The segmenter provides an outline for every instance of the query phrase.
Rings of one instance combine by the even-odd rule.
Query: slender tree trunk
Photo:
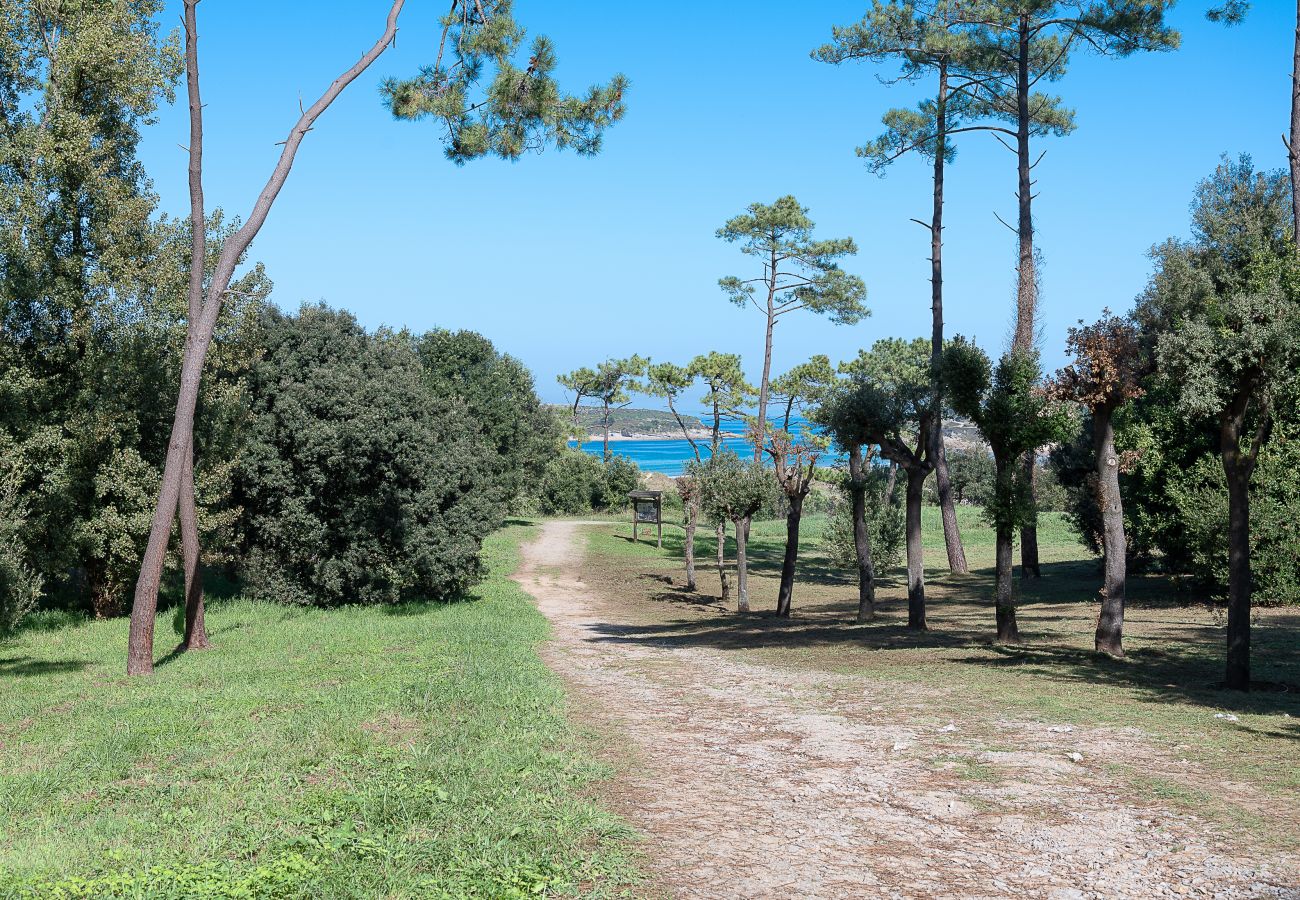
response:
[[[315,103],[303,113],[290,132],[276,166],[245,223],[224,244],[210,284],[199,321],[193,330],[194,341],[188,342],[183,360],[177,403],[159,495],[135,593],[128,642],[127,675],[152,674],[153,638],[159,586],[172,524],[177,512],[186,454],[190,448],[199,387],[205,358],[213,337],[222,302],[240,259],[260,230],[289,175],[299,146],[318,118],[350,83],[362,74],[392,43],[397,33],[397,21],[406,0],[393,0],[382,37],[354,64],[337,78]]]
[[[756,440],[754,450],[754,461],[761,461],[766,437],[766,420],[770,388],[770,377],[775,315],[773,296],[770,290],[768,301],[768,313],[765,336],[764,360],[760,384],[760,394],[758,408],[758,422],[756,430]]]
[[[725,553],[726,526],[724,521],[719,521],[716,526],[716,532],[717,550],[716,555],[721,587],[721,600],[724,605],[730,602],[731,594],[730,576],[726,566]],[[742,613],[749,610],[741,609]]]
[[[895,460],[890,460],[884,495],[885,502],[891,506],[895,504],[896,496],[896,485],[898,468],[898,464]]]
[[[1029,65],[1031,51],[1029,14],[1021,13],[1018,24],[1019,40],[1016,83],[1017,87],[1018,242],[1017,312],[1013,348],[1022,352],[1030,352],[1034,346],[1038,299],[1032,211],[1033,190],[1031,174],[1030,139],[1030,97],[1031,87]],[[1021,528],[1021,559],[1022,575],[1027,578],[1041,578],[1036,526]],[[1028,491],[1033,498],[1034,454],[1031,450],[1023,462],[1030,477]]]
[[[849,452],[851,511],[853,522],[853,530],[859,585],[859,601],[857,615],[857,623],[864,623],[874,618],[875,595],[874,569],[869,531],[866,524],[866,505],[865,498],[867,473],[861,446],[851,446]]]
[[[1113,411],[1108,405],[1093,410],[1094,446],[1097,471],[1097,500],[1103,523],[1103,544],[1104,584],[1095,640],[1096,650],[1118,658],[1123,658],[1122,634],[1126,597],[1126,539],[1119,483],[1119,459],[1114,447]]]
[[[695,557],[695,538],[699,514],[699,501],[693,497],[686,503],[685,549],[684,547],[687,585],[687,590],[694,593],[697,589]]]
[[[1297,22],[1293,58],[1291,124],[1288,147],[1293,199],[1293,230],[1296,243],[1300,248],[1300,0],[1297,1]]]
[[[1245,402],[1238,402],[1225,417],[1221,426],[1220,438],[1221,452],[1228,489],[1229,528],[1228,533],[1228,568],[1229,584],[1226,673],[1225,684],[1229,689],[1247,691],[1250,687],[1250,645],[1251,577],[1249,509],[1249,487],[1251,476],[1251,462],[1240,448],[1245,416]]]
[[[906,548],[908,579],[908,628],[927,631],[921,517],[924,481],[928,473],[926,468],[918,467],[907,467],[905,496]]]
[[[799,546],[799,539],[802,510],[805,494],[801,492],[789,498],[789,509],[787,513],[787,537],[783,560],[780,584],[778,593],[777,612],[779,616],[788,618],[791,613],[792,597]]]
[[[203,280],[207,250],[206,218],[202,176],[203,126],[198,57],[197,0],[186,0],[183,14],[186,36],[185,53],[187,94],[190,117],[190,141],[188,175],[191,205],[191,258],[188,292],[187,344],[193,341],[203,305]],[[185,575],[185,627],[180,649],[187,650],[209,649],[211,645],[205,628],[205,603],[201,564],[201,549],[195,493],[193,433],[191,432],[182,472],[178,509],[182,540],[182,556]]]
[[[750,613],[750,606],[747,588],[747,545],[749,533],[749,519],[742,519],[733,523],[736,535],[737,597],[737,607],[739,612]]]
[[[1013,590],[1013,553],[1014,529],[1007,521],[998,521],[995,527],[995,562],[996,566],[995,603],[997,630],[998,643],[1020,643]],[[1012,460],[996,460],[999,500],[1003,503],[1010,497],[1013,487],[1010,466],[1016,463]]]
[[[610,410],[609,403],[605,402],[602,422],[603,428],[603,460],[608,462],[611,456],[610,447]]]
[[[1022,577],[1029,579],[1038,579],[1042,577],[1036,527],[1036,524],[1021,528],[1021,559]],[[1019,461],[1024,469],[1024,477],[1026,481],[1028,500],[1032,503],[1036,503],[1037,451],[1032,449]],[[1036,523],[1037,515],[1036,509],[1033,514]]]
[[[936,470],[936,485],[941,512],[949,569],[956,574],[967,574],[969,570],[960,533],[942,433],[943,408],[939,373],[942,359],[944,335],[942,258],[946,137],[946,106],[948,90],[948,72],[946,60],[939,65],[939,84],[936,102],[936,147],[933,176],[933,204],[931,228],[932,295],[932,375],[935,387],[934,406],[934,425],[931,435],[930,455]]]

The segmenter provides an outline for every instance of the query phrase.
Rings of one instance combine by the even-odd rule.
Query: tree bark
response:
[[[1014,528],[1006,521],[1000,521],[1005,517],[1002,513],[995,528],[995,560],[996,564],[995,607],[997,630],[997,642],[1002,643],[1021,643],[1018,630],[1013,589],[1013,552]],[[1012,474],[1009,467],[1016,462],[1011,460],[996,460],[997,478],[1000,505],[1004,505],[1012,493]]]
[[[185,55],[188,106],[190,118],[190,138],[188,176],[191,205],[191,256],[188,289],[187,345],[193,341],[203,305],[203,280],[207,249],[206,217],[202,178],[203,126],[198,57],[197,0],[186,0],[184,5]],[[195,493],[193,434],[191,429],[181,477],[178,512],[181,529],[185,590],[185,624],[180,650],[210,649],[211,645],[205,628],[205,603],[201,564],[201,549]]]
[[[749,533],[749,519],[743,519],[733,522],[736,536],[737,596],[737,604],[738,612],[750,613],[750,606],[747,588],[747,544]]]
[[[716,555],[721,587],[721,600],[724,605],[730,601],[731,591],[730,576],[725,563],[725,551],[726,529],[725,522],[719,521],[716,526],[716,532],[717,550]],[[739,609],[743,612],[748,610]]]
[[[192,342],[188,342],[183,360],[179,392],[158,501],[153,516],[148,544],[142,561],[132,609],[128,648],[127,675],[152,674],[153,638],[159,586],[173,519],[178,508],[185,458],[190,445],[203,366],[214,332],[224,296],[240,259],[262,227],[291,170],[299,146],[316,121],[350,83],[362,74],[392,43],[397,33],[397,21],[406,0],[393,0],[383,34],[361,59],[339,76],[313,105],[305,110],[287,137],[281,156],[245,223],[225,242],[213,274],[198,324],[194,328]]]
[[[850,488],[853,525],[853,530],[859,585],[859,602],[857,614],[857,623],[864,623],[874,618],[875,594],[874,569],[869,531],[865,521],[866,507],[865,496],[867,472],[861,446],[849,447]]]
[[[1038,579],[1042,577],[1038,544],[1036,524],[1021,528],[1021,561],[1022,577],[1029,579]],[[1037,450],[1030,450],[1022,459],[1020,463],[1024,469],[1029,502],[1036,503]],[[1035,510],[1034,515],[1036,521],[1037,514]]]
[[[932,295],[932,376],[935,388],[934,403],[935,426],[932,431],[930,453],[936,472],[936,485],[941,512],[949,569],[956,574],[967,574],[969,570],[958,524],[942,433],[943,408],[939,373],[942,360],[944,334],[942,257],[946,139],[946,105],[948,90],[948,68],[946,60],[939,63],[939,84],[936,102],[936,147],[933,176],[933,203],[931,229]]]
[[[1244,427],[1247,393],[1243,392],[1224,416],[1220,431],[1220,448],[1228,489],[1228,569],[1229,583],[1226,669],[1225,684],[1229,689],[1247,691],[1250,687],[1250,637],[1251,581],[1249,507],[1249,489],[1252,460],[1241,450],[1241,440]]]
[[[1300,249],[1300,144],[1300,68],[1300,0],[1297,1],[1297,22],[1293,55],[1291,125],[1288,148],[1293,200],[1293,228],[1295,241]]]
[[[1093,411],[1094,440],[1097,474],[1097,502],[1102,515],[1104,580],[1101,604],[1095,638],[1095,650],[1118,658],[1123,658],[1122,633],[1126,599],[1126,539],[1119,483],[1119,459],[1114,447],[1113,411],[1110,406],[1101,406]]]
[[[760,384],[760,394],[758,408],[758,421],[754,454],[755,462],[761,461],[766,434],[766,419],[769,399],[771,363],[775,320],[775,300],[777,255],[774,248],[771,255],[768,290],[764,359]]]
[[[789,497],[789,509],[787,513],[787,537],[783,559],[777,606],[777,616],[788,618],[791,613],[792,597],[799,546],[800,527],[803,503],[806,496],[802,493]]]
[[[896,460],[891,459],[889,463],[888,474],[884,494],[884,499],[887,504],[894,505],[896,494],[896,484],[898,468],[898,464]]]
[[[699,503],[695,498],[691,498],[686,505],[685,548],[684,547],[687,585],[687,590],[694,593],[697,589],[695,558],[695,538],[699,513]]]
[[[605,401],[603,409],[602,428],[603,426],[603,452],[602,459],[608,463],[611,455],[610,450],[610,412],[609,403]]]
[[[908,467],[906,471],[906,487],[905,494],[906,548],[908,579],[908,628],[918,630],[927,630],[921,515],[924,482],[929,470],[922,467]]]

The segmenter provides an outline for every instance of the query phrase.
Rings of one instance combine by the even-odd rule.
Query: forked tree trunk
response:
[[[942,433],[942,400],[938,375],[942,359],[944,326],[943,309],[943,273],[942,266],[945,160],[946,148],[946,106],[948,91],[948,70],[946,60],[939,65],[939,84],[936,102],[936,151],[934,155],[932,220],[931,225],[932,299],[932,369],[935,385],[934,408],[934,425],[931,435],[930,456],[935,466],[937,491],[943,526],[946,552],[950,571],[957,574],[967,574],[969,570],[960,533]]]
[[[726,566],[725,553],[726,527],[724,521],[719,521],[716,526],[716,533],[717,549],[716,556],[721,588],[721,601],[725,605],[731,600],[731,588],[730,575]]]
[[[857,623],[865,623],[874,618],[875,595],[874,568],[872,557],[870,533],[866,523],[866,469],[861,446],[849,447],[851,510],[853,522],[853,533],[859,585],[859,601],[857,615]]]
[[[792,596],[799,546],[800,526],[805,493],[801,491],[793,496],[788,496],[789,508],[787,515],[787,537],[783,559],[777,606],[777,614],[782,617],[789,617],[791,613]]]
[[[995,528],[995,562],[996,570],[995,593],[995,607],[997,630],[997,642],[1002,643],[1020,643],[1013,590],[1013,552],[1014,528],[1001,514]],[[997,482],[1000,504],[1005,505],[1010,497],[1012,489],[1012,474],[1009,467],[1017,462],[1013,460],[996,460]]]
[[[1114,447],[1113,410],[1108,405],[1093,410],[1094,440],[1097,474],[1097,501],[1102,518],[1104,580],[1101,603],[1095,637],[1095,650],[1120,659],[1124,656],[1122,637],[1126,598],[1126,539],[1119,482],[1119,459]]]
[[[694,593],[697,589],[695,558],[695,537],[699,513],[699,505],[697,499],[691,498],[686,505],[685,545],[684,549],[687,586],[687,590]]]
[[[212,341],[223,299],[240,259],[260,230],[289,174],[300,145],[317,120],[347,86],[364,72],[393,42],[397,29],[397,21],[406,0],[393,0],[382,37],[357,62],[336,79],[319,99],[303,113],[287,137],[279,160],[245,223],[225,242],[212,277],[199,321],[193,329],[193,340],[188,342],[183,360],[179,392],[158,501],[153,516],[148,544],[141,565],[131,616],[127,670],[129,676],[153,673],[153,640],[159,586],[173,520],[177,513],[186,455],[190,448],[199,388],[206,355]]]
[[[924,481],[928,473],[925,468],[917,466],[907,468],[905,497],[906,547],[908,578],[908,625],[910,629],[927,630],[921,517]]]
[[[750,613],[750,606],[747,588],[747,546],[749,527],[748,519],[743,519],[734,522],[736,538],[737,604],[738,612]]]

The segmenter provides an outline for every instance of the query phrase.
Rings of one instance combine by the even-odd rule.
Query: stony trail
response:
[[[1254,860],[1232,853],[1207,824],[1156,805],[1136,805],[1118,796],[1095,761],[1144,751],[1138,735],[1031,723],[1001,723],[995,750],[965,737],[976,723],[931,724],[923,714],[925,695],[910,686],[747,663],[721,651],[623,641],[602,602],[581,581],[581,522],[546,522],[538,539],[524,548],[524,562],[516,577],[552,623],[555,633],[543,656],[570,686],[573,711],[614,736],[619,773],[609,787],[609,802],[644,836],[651,895],[687,898],[1096,898],[1129,897],[1300,898],[1300,867],[1294,857]],[[944,759],[988,768],[1000,777],[958,777]]]

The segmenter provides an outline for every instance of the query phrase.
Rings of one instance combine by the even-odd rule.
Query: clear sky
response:
[[[867,172],[852,150],[879,132],[882,112],[920,99],[925,87],[883,86],[870,66],[814,63],[808,51],[829,39],[830,27],[861,18],[863,2],[551,3],[517,0],[517,16],[529,30],[555,39],[561,82],[574,91],[620,70],[631,79],[626,119],[610,131],[597,159],[550,151],[512,163],[486,159],[458,168],[444,159],[435,124],[392,121],[376,91],[383,76],[411,74],[433,55],[442,3],[408,0],[398,43],[328,111],[304,144],[293,173],[252,252],[276,282],[275,299],[285,309],[320,300],[353,311],[366,326],[473,328],[531,367],[544,400],[562,401],[556,373],[633,352],[675,362],[712,349],[740,353],[754,374],[762,359],[762,318],[728,303],[715,283],[721,275],[753,275],[740,251],[713,236],[718,226],[749,204],[792,193],[808,207],[822,237],[852,235],[861,249],[844,267],[866,279],[873,316],[850,328],[798,313],[779,324],[773,365],[777,373],[819,352],[844,360],[882,336],[925,336],[929,328],[928,235],[909,218],[929,215],[929,170],[921,158],[902,160],[883,180]],[[1062,365],[1065,330],[1078,319],[1129,307],[1149,275],[1148,247],[1171,234],[1186,234],[1190,192],[1224,153],[1250,153],[1262,168],[1284,166],[1295,8],[1283,0],[1257,0],[1245,24],[1229,30],[1203,20],[1204,1],[1183,0],[1172,20],[1183,32],[1182,50],[1117,59],[1079,55],[1055,90],[1078,112],[1076,133],[1044,142],[1035,209],[1043,270],[1043,357],[1048,369]],[[388,0],[319,0],[315,3],[209,0],[200,5],[208,203],[242,216],[252,205],[304,100],[309,103],[381,33]],[[1013,307],[1015,237],[993,215],[1014,220],[1015,158],[987,135],[965,135],[949,173],[945,261],[947,328],[998,352],[1008,339]],[[163,111],[141,149],[165,211],[186,215],[186,117],[183,103]],[[180,2],[173,2],[163,22],[178,22]]]

